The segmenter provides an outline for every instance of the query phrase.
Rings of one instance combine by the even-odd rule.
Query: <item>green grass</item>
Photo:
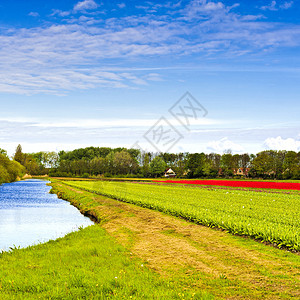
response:
[[[85,182],[73,182],[64,182],[70,186],[77,187],[92,192],[108,196],[113,198],[145,207],[158,210],[176,216],[181,217],[196,223],[212,227],[217,227],[228,231],[234,234],[244,235],[267,242],[276,244],[279,247],[285,247],[293,250],[300,251],[300,193],[290,193],[283,191],[279,193],[275,193],[264,191],[254,191],[246,189],[233,190],[229,189],[216,189],[212,187],[202,188],[192,186],[172,185],[146,184],[123,182],[109,182],[105,181]]]
[[[151,266],[176,286],[182,298],[189,299],[190,292],[197,293],[198,297],[211,297],[198,291],[205,291],[212,294],[218,299],[236,298],[245,299],[299,299],[299,255],[262,244],[248,238],[244,238],[200,226],[192,225],[187,222],[171,217],[164,216],[159,213],[137,208],[131,205],[121,204],[104,196],[98,195],[75,188],[69,187],[58,180],[57,184],[52,182],[53,192],[57,193],[63,198],[72,202],[75,206],[80,207],[83,213],[91,214],[100,220],[106,219],[104,225],[112,229],[111,233],[131,251],[142,257],[149,262]],[[163,260],[164,254],[157,253],[156,257],[148,256],[144,257],[142,253],[136,252],[136,246],[140,248],[140,243],[148,233],[152,233],[151,229],[142,228],[143,224],[148,224],[147,220],[153,220],[153,214],[162,216],[161,222],[157,218],[157,228],[167,228],[158,232],[156,238],[161,239],[159,232],[166,236],[166,244],[170,238],[170,245],[174,245],[170,252],[174,257],[174,264]],[[137,225],[141,230],[136,231],[128,219],[129,212],[134,210],[137,217],[140,213],[141,219],[136,218]],[[186,258],[187,263],[195,258],[200,261],[200,267],[193,263],[184,264],[175,262],[179,257]],[[176,254],[177,242],[181,245],[185,244],[184,248],[187,252],[182,248]],[[149,243],[149,253],[155,253],[156,249]],[[117,192],[116,186],[111,185],[109,190]],[[169,225],[167,225],[165,218],[169,220]],[[194,229],[189,232],[190,225]],[[210,273],[212,268],[216,274]],[[208,269],[201,267],[207,265]],[[196,232],[192,233],[195,228]]]
[[[94,225],[72,233],[63,238],[23,249],[16,249],[9,252],[3,252],[0,256],[0,299],[132,299],[213,299],[213,297],[200,292],[184,291],[185,296],[181,297],[184,287],[162,278],[148,269],[145,263],[132,255],[112,238],[98,225]]]

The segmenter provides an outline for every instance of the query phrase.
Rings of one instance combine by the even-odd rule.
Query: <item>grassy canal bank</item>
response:
[[[70,186],[59,180],[54,180],[52,184],[52,192],[69,201],[85,214],[97,219],[100,223],[67,235],[60,239],[25,249],[16,249],[8,253],[2,253],[0,257],[0,299],[169,299],[300,299],[300,255],[274,248],[252,240],[191,223],[162,213],[115,200]]]

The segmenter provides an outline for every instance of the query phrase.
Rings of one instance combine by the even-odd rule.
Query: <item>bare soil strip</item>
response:
[[[100,205],[95,208],[105,221],[101,224],[107,231],[134,254],[146,261],[148,266],[163,276],[173,278],[177,281],[190,279],[187,288],[196,287],[214,294],[219,299],[300,299],[300,256],[296,254],[274,248],[249,239],[231,235],[225,232],[190,223],[186,221],[154,211],[93,194],[88,192]]]

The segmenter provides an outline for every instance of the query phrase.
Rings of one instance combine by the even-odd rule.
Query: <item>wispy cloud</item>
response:
[[[277,11],[281,9],[284,10],[288,9],[292,7],[294,3],[293,1],[285,2],[284,3],[279,5],[276,1],[270,1],[272,2],[268,5],[262,6],[261,9],[267,11],[267,10],[272,11]]]
[[[262,6],[261,9],[264,10],[277,11],[278,9],[276,3],[276,1],[272,1],[269,5]]]
[[[288,9],[292,7],[294,3],[294,1],[289,1],[291,2],[285,2],[281,5],[280,6],[281,9]]]
[[[73,11],[97,10],[100,4],[92,0],[79,1],[70,11],[54,10],[49,20],[39,27],[29,28],[18,28],[0,29],[0,42],[2,46],[0,52],[1,73],[0,78],[0,92],[22,94],[44,93],[57,94],[63,94],[68,91],[99,87],[136,88],[146,85],[150,81],[160,80],[161,76],[135,70],[128,67],[128,72],[116,71],[109,71],[112,61],[115,66],[134,65],[137,61],[145,66],[149,65],[149,61],[154,57],[172,57],[179,60],[183,57],[233,57],[247,55],[253,53],[262,53],[270,48],[300,46],[300,26],[268,22],[261,14],[255,15],[245,15],[235,12],[237,5],[227,6],[221,1],[194,0],[185,5],[180,2],[173,4],[169,2],[164,5],[156,4],[155,10],[163,10],[158,14],[133,15],[116,18],[106,18],[82,14],[76,15]],[[292,2],[286,2],[287,8]],[[167,21],[172,15],[172,22]],[[63,19],[56,21],[57,17]]]
[[[34,17],[38,17],[39,15],[39,13],[37,12],[31,12],[27,15]]]
[[[64,17],[68,16],[73,12],[71,11],[64,11],[57,9],[53,9],[51,14],[49,15],[52,16],[57,16]]]
[[[126,7],[126,4],[124,3],[120,3],[116,5],[121,9]]]

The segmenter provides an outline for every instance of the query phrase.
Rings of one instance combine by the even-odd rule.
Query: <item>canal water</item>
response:
[[[28,180],[0,185],[0,250],[8,251],[12,247],[24,247],[32,245],[61,237],[68,233],[78,229],[78,227],[84,227],[94,224],[91,220],[80,213],[78,209],[73,206],[68,202],[57,198],[55,194],[49,194],[51,187],[47,186],[48,181],[32,179]]]

